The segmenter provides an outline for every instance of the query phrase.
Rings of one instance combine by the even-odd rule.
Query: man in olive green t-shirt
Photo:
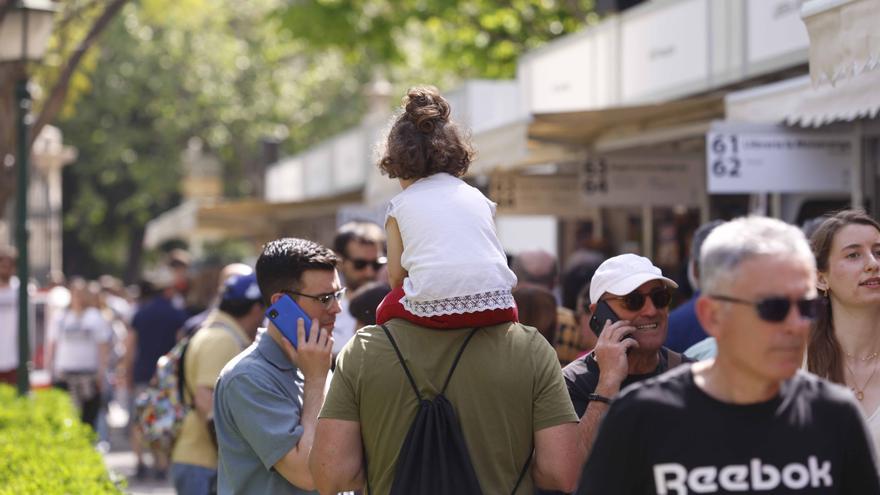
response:
[[[507,323],[478,330],[463,353],[445,394],[455,408],[480,485],[485,493],[511,493],[534,445],[531,474],[520,483],[517,494],[532,494],[536,485],[552,489],[573,490],[586,453],[577,434],[577,418],[568,395],[555,351],[535,329],[515,323]],[[336,369],[319,420],[310,462],[312,474],[321,493],[334,493],[364,487],[368,476],[370,488],[377,494],[387,494],[390,489],[400,448],[418,409],[418,402],[389,340],[380,327],[372,326],[360,330],[339,355]],[[422,394],[429,397],[437,396],[457,352],[472,329],[432,330],[417,326],[401,319],[393,319],[386,325],[397,343]],[[364,473],[363,452],[370,472]]]

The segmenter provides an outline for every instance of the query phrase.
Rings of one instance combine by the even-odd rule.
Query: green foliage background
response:
[[[57,390],[46,390],[36,391],[31,398],[18,398],[13,387],[0,383],[0,495],[51,495],[84,494],[97,495],[122,493],[108,474],[100,454],[93,447],[94,435],[90,427],[80,422],[68,396]]]
[[[363,87],[377,76],[391,81],[398,95],[411,85],[429,83],[447,90],[467,78],[509,78],[515,75],[517,58],[525,51],[597,20],[590,0],[248,0],[142,0],[129,3],[103,36],[78,73],[60,125],[68,143],[79,149],[79,160],[64,171],[65,272],[93,277],[106,272],[133,278],[139,271],[145,222],[180,202],[181,154],[190,139],[197,136],[222,163],[226,196],[233,198],[252,195],[256,186],[251,179],[258,169],[261,138],[281,141],[285,153],[297,152],[358,123],[366,108]],[[71,30],[90,19],[85,8],[81,17],[71,16]],[[63,40],[55,39],[56,52],[63,53]]]

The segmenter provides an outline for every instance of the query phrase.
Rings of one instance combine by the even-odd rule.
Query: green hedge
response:
[[[17,397],[15,388],[0,384],[0,495],[15,495],[118,494],[122,493],[110,478],[101,456],[93,446],[95,436],[91,428],[81,422],[68,396],[59,390],[42,390],[34,392],[30,398],[22,399]]]

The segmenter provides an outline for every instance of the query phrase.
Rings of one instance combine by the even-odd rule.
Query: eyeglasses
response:
[[[708,297],[722,301],[753,306],[757,311],[759,317],[764,321],[777,323],[785,320],[791,308],[792,304],[796,305],[800,314],[803,318],[812,320],[816,318],[821,300],[817,298],[791,300],[784,297],[770,297],[757,301],[750,301],[723,295],[708,295]]]
[[[672,291],[665,287],[661,288],[656,288],[647,293],[635,291],[623,296],[609,297],[605,300],[612,299],[622,300],[625,308],[630,311],[640,311],[644,306],[646,299],[650,298],[654,306],[658,309],[664,309],[670,305],[672,298]]]
[[[293,296],[300,296],[315,300],[321,304],[322,304],[325,309],[329,309],[335,301],[336,302],[341,301],[346,291],[346,288],[341,288],[340,290],[330,293],[315,295],[311,295],[289,290],[282,290],[281,292]]]
[[[367,266],[371,266],[376,271],[380,270],[387,262],[387,257],[379,257],[378,259],[372,260],[349,258],[353,266],[357,270],[364,270]]]

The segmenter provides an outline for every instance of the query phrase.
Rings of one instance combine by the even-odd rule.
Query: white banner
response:
[[[595,65],[593,36],[586,36],[580,34],[568,38],[562,42],[556,42],[526,61],[530,77],[529,97],[531,113],[548,113],[588,109],[597,107],[594,92]]]
[[[687,0],[676,2],[667,2],[664,7],[638,15],[624,16],[621,32],[621,67],[622,102],[631,102],[654,98],[657,92],[679,91],[682,86],[699,84],[703,86],[708,84],[709,69],[707,52],[709,43],[706,0]]]
[[[707,137],[707,176],[709,193],[753,193],[768,192],[791,193],[826,192],[848,192],[850,188],[850,175],[856,156],[857,140],[852,135],[817,132],[790,131],[784,128],[775,128],[739,126],[728,127],[717,123]]]
[[[809,48],[809,39],[807,35],[806,27],[800,16],[800,8],[803,0],[749,0],[747,4],[747,28],[748,64],[755,64],[771,60],[776,57],[788,54],[800,50],[805,50]]]

